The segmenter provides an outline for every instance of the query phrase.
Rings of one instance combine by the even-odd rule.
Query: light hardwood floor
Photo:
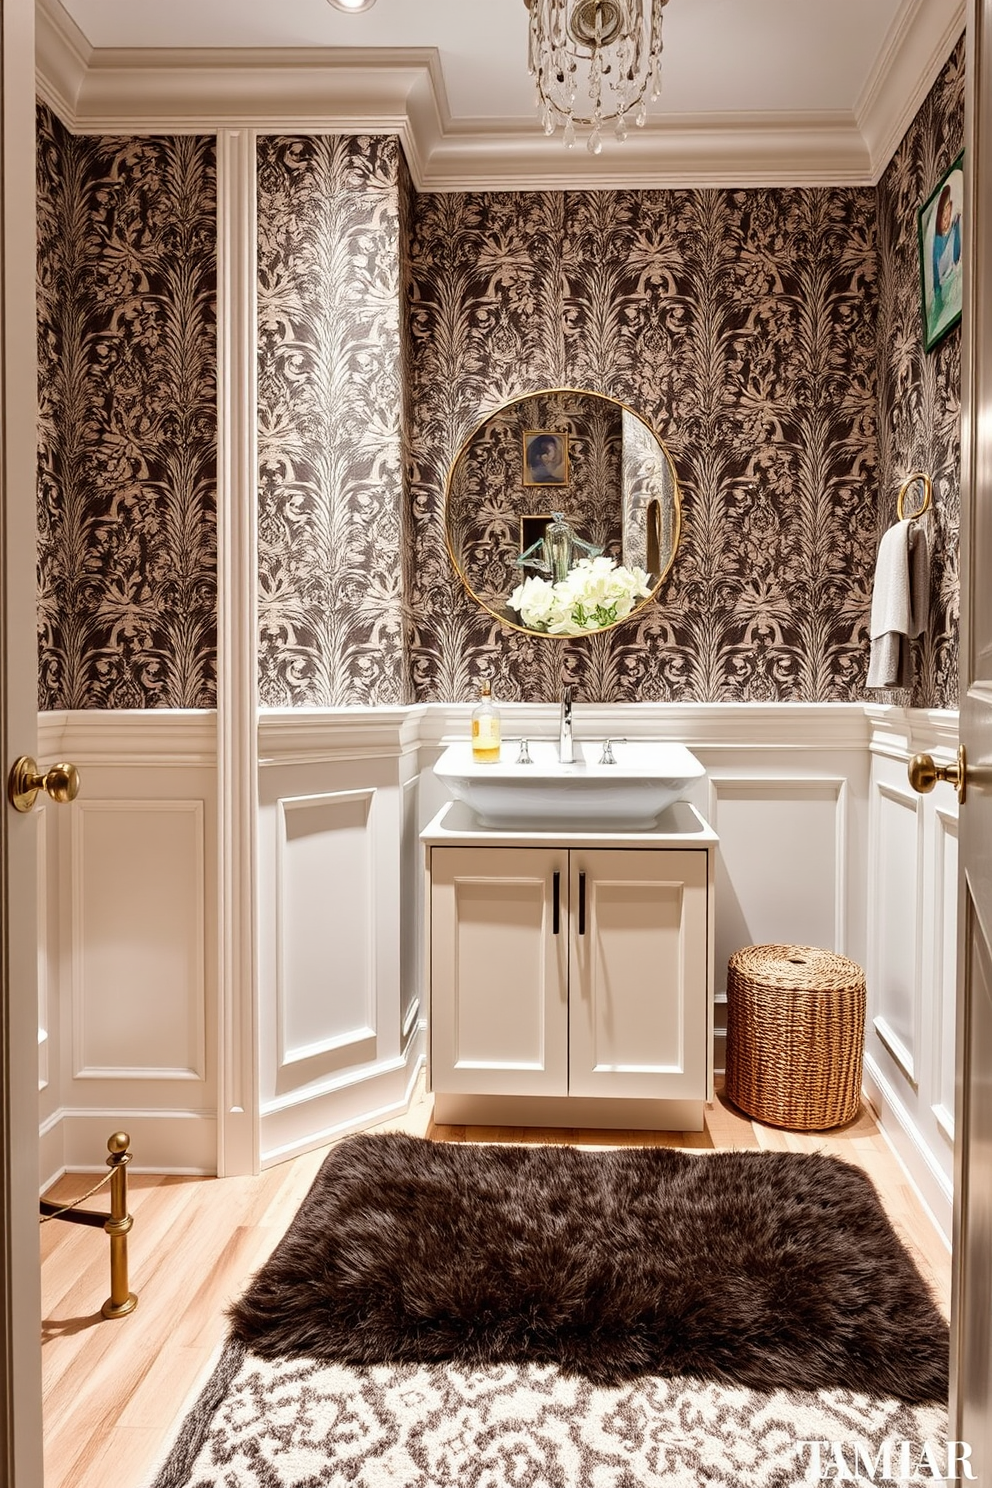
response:
[[[121,1320],[103,1321],[99,1309],[109,1293],[109,1243],[101,1230],[55,1220],[41,1226],[45,1419],[45,1488],[144,1488],[224,1339],[226,1305],[238,1295],[289,1225],[328,1149],[323,1148],[268,1170],[257,1178],[205,1179],[131,1175],[128,1206],[135,1220],[129,1243],[130,1285],[140,1298],[136,1312]],[[896,1226],[946,1313],[950,1290],[950,1254],[866,1108],[851,1124],[828,1134],[793,1134],[758,1125],[735,1112],[719,1095],[707,1111],[705,1132],[692,1134],[445,1127],[432,1125],[430,1098],[419,1099],[407,1116],[380,1129],[402,1130],[443,1140],[571,1143],[590,1147],[653,1144],[699,1151],[744,1148],[829,1152],[866,1169]],[[65,1203],[93,1185],[90,1176],[66,1175],[45,1197]],[[95,1197],[86,1207],[103,1207]]]

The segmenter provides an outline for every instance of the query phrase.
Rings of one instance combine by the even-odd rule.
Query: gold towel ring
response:
[[[920,471],[915,471],[907,477],[900,488],[897,501],[897,512],[899,520],[913,520],[923,515],[931,505],[932,499],[932,481],[927,473]],[[919,480],[923,483],[923,496],[922,503],[917,510],[905,514],[904,507],[904,499],[910,487]]]

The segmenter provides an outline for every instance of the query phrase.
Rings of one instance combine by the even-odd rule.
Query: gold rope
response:
[[[115,1171],[113,1168],[92,1188],[72,1201],[60,1207],[53,1213],[40,1216],[40,1223],[44,1223],[57,1218],[68,1211],[77,1207],[111,1180]],[[106,1218],[111,1218],[109,1213]]]

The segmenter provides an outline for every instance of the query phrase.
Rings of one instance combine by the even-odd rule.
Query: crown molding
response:
[[[878,181],[901,143],[908,129],[966,27],[966,0],[952,0],[951,4],[935,6],[931,0],[913,0],[908,8],[901,13],[856,106],[855,117],[871,161],[872,181]]]
[[[77,97],[74,119],[65,122],[78,133],[120,132],[121,125],[145,133],[162,129],[172,132],[210,131],[219,128],[319,128],[321,132],[399,130],[408,120],[411,92],[443,94],[437,53],[433,49],[324,51],[287,49],[277,52],[249,49],[163,50],[103,49],[93,52]]]
[[[660,116],[642,129],[632,130],[622,145],[605,139],[602,154],[593,157],[584,148],[566,149],[558,137],[547,137],[529,121],[512,129],[488,130],[478,125],[449,130],[432,145],[427,189],[438,191],[591,189],[848,185],[867,184],[870,158],[851,114],[823,113]]]
[[[52,109],[67,127],[71,127],[75,118],[80,94],[92,54],[91,46],[63,7],[54,0],[38,0],[35,9],[36,87],[38,97]]]
[[[222,128],[311,133],[396,133],[400,138],[418,191],[524,190],[847,185],[874,185],[964,26],[964,0],[955,0],[950,11],[930,0],[912,0],[854,111],[658,116],[620,145],[607,139],[599,157],[544,135],[533,119],[495,123],[451,118],[436,49],[216,49],[188,50],[91,48],[57,0],[38,0],[37,53],[38,92],[70,130],[77,133],[211,133]]]

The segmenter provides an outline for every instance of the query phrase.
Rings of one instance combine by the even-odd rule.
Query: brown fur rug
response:
[[[657,1147],[590,1152],[564,1147],[442,1144],[400,1135],[361,1135],[333,1148],[285,1237],[230,1312],[233,1337],[264,1357],[302,1356],[351,1364],[456,1362],[471,1367],[516,1363],[550,1364],[598,1384],[613,1385],[647,1374],[682,1376],[762,1390],[843,1388],[918,1403],[947,1399],[948,1330],[863,1171],[830,1157],[753,1151],[695,1155]]]

